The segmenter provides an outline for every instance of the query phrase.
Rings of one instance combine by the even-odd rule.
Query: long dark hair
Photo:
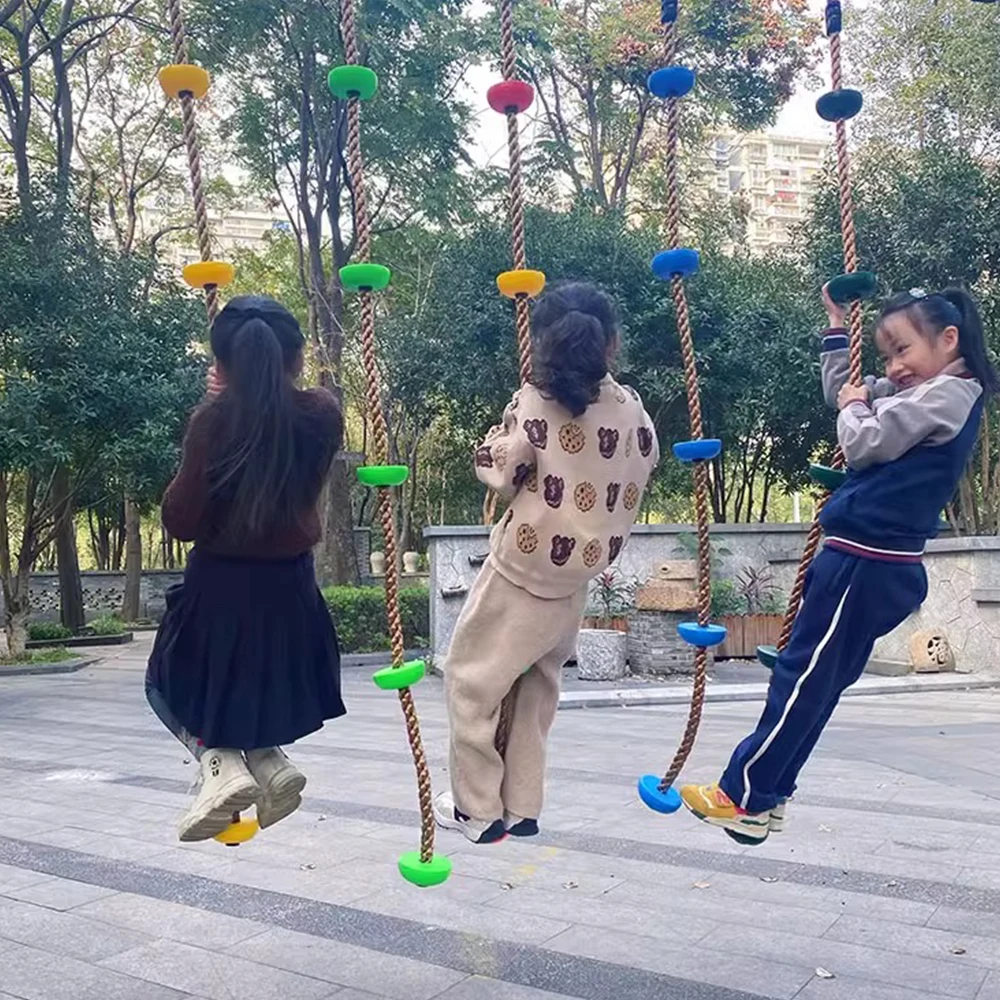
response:
[[[1000,379],[988,356],[980,313],[973,298],[965,289],[956,287],[929,294],[917,289],[898,294],[884,303],[879,322],[895,313],[906,312],[924,337],[934,340],[949,326],[957,327],[959,334],[959,350],[969,370],[979,381],[987,394],[993,394],[1000,390]]]
[[[260,537],[272,528],[290,523],[299,512],[304,486],[297,482],[296,468],[294,383],[290,377],[299,365],[305,341],[298,323],[287,309],[267,297],[241,296],[230,301],[215,320],[211,333],[211,348],[226,377],[226,388],[212,405],[220,411],[220,434],[208,470],[212,500],[224,507],[225,535]]]
[[[599,384],[608,372],[608,352],[618,333],[616,312],[609,297],[590,283],[575,282],[557,286],[544,294],[534,306],[532,336],[532,382],[545,394],[555,399],[575,417],[581,415],[599,395]]]

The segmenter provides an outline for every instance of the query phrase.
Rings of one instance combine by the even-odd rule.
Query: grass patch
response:
[[[62,662],[79,658],[78,655],[64,648],[54,647],[28,650],[16,656],[7,655],[0,657],[0,666],[29,665],[36,665]]]

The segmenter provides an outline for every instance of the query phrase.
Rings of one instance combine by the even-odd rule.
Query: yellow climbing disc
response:
[[[235,278],[235,269],[233,265],[227,262],[215,261],[200,261],[186,265],[183,269],[183,276],[188,285],[195,288],[218,287],[229,285]]]
[[[546,279],[545,274],[539,270],[521,269],[504,271],[496,277],[497,285],[501,294],[509,298],[514,298],[523,295],[533,298],[538,296],[544,288]]]
[[[175,99],[188,92],[197,99],[203,98],[210,88],[211,80],[209,72],[199,66],[192,64],[171,64],[159,69],[158,78],[161,87],[167,96]]]
[[[251,840],[259,831],[259,822],[255,819],[240,819],[215,836],[215,840],[227,846],[238,846]]]

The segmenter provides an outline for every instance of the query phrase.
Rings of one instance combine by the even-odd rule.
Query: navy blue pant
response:
[[[769,686],[766,704],[755,731],[738,745],[719,785],[737,805],[751,813],[763,813],[793,794],[797,778],[844,691],[861,677],[876,639],[892,631],[923,603],[928,591],[923,564],[883,562],[854,556],[826,547],[819,554],[808,571],[802,605],[787,647],[778,657]]]

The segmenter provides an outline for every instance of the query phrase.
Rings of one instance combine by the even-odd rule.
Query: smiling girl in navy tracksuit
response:
[[[682,800],[697,817],[724,830],[741,843],[758,844],[782,824],[784,805],[795,789],[796,780],[845,689],[861,677],[876,639],[892,631],[922,604],[928,589],[922,558],[926,541],[936,534],[941,510],[951,501],[974,448],[986,394],[998,390],[998,377],[987,356],[980,317],[971,296],[962,289],[930,294],[917,290],[900,294],[885,304],[874,337],[885,362],[886,377],[858,387],[848,385],[848,334],[843,325],[846,312],[823,292],[831,327],[823,336],[822,375],[825,398],[839,409],[838,438],[848,466],[847,481],[831,496],[820,517],[826,542],[807,573],[803,602],[788,645],[775,664],[765,707],[755,731],[738,745],[719,784],[683,787]]]

